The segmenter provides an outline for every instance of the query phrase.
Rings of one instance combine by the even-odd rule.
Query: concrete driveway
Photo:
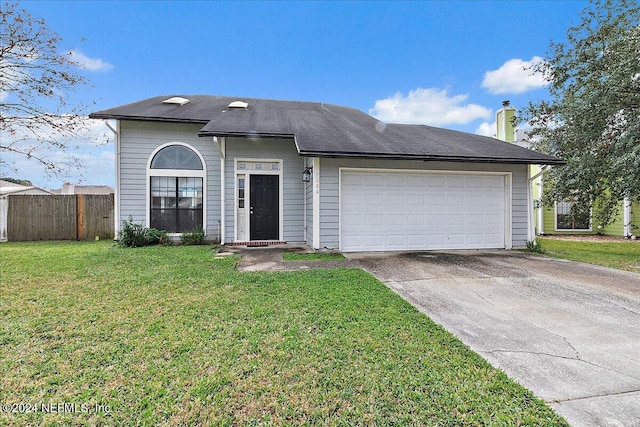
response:
[[[538,257],[510,251],[467,251],[443,253],[349,254],[350,259],[370,272],[421,311],[440,324],[495,366],[542,398],[573,426],[640,426],[640,275],[585,264]]]

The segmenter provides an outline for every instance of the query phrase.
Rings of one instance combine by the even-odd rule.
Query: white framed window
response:
[[[580,208],[574,200],[566,200],[568,201],[556,202],[555,207],[555,231],[591,231],[591,209]]]
[[[205,197],[206,178],[205,163],[199,152],[189,145],[181,143],[169,143],[158,147],[150,156],[147,170],[148,186],[148,196],[147,223],[151,227],[177,234],[201,229],[206,231],[204,222],[206,208]]]

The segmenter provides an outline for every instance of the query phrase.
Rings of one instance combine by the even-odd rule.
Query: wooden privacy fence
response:
[[[6,196],[6,219],[3,224],[6,228],[4,233],[0,229],[0,235],[5,234],[8,241],[63,240],[94,240],[96,236],[102,239],[114,239],[114,195],[109,195],[12,195]],[[0,216],[4,213],[0,209]]]

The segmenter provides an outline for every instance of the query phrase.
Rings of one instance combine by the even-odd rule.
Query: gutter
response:
[[[565,163],[564,160],[551,157],[543,159],[527,158],[513,158],[458,156],[410,155],[379,153],[356,153],[350,152],[346,153],[342,152],[318,152],[304,151],[298,153],[301,155],[318,157],[341,158],[352,158],[398,160],[433,161],[468,162],[491,163],[522,164],[533,164],[560,165]]]
[[[533,202],[532,195],[529,195],[529,206],[530,206],[528,215],[532,218],[529,217],[530,225],[530,231],[531,235],[530,239],[535,238],[535,229],[534,222],[532,217],[534,207]],[[541,165],[541,170],[536,174],[528,179],[527,191],[531,194],[531,188],[533,181],[542,176],[546,170],[550,169],[550,164]],[[538,207],[538,227],[539,225],[538,234],[544,234],[544,211],[541,202]],[[542,183],[542,178],[540,178],[540,196],[542,197],[543,188]]]
[[[232,132],[210,131],[202,131],[198,132],[198,137],[209,137],[213,136],[226,137],[235,137],[258,138],[295,138],[295,134],[289,133],[272,133],[240,132]]]
[[[121,144],[120,131],[120,121],[116,119],[116,128],[112,127],[108,120],[104,119],[105,125],[113,132],[115,139],[115,175],[116,189],[114,200],[114,240],[116,239],[119,233],[120,223],[120,174],[120,162],[121,152],[120,148]]]
[[[111,114],[91,113],[88,118],[95,119],[102,119],[107,120],[111,119],[116,120],[126,120],[135,121],[150,122],[148,121],[157,122],[179,123],[202,124],[206,124],[211,120],[201,119],[188,119],[174,118],[160,117],[138,116],[117,115]]]

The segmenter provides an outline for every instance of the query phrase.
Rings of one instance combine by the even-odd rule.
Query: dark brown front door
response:
[[[250,175],[250,240],[279,240],[279,176],[275,175]]]

